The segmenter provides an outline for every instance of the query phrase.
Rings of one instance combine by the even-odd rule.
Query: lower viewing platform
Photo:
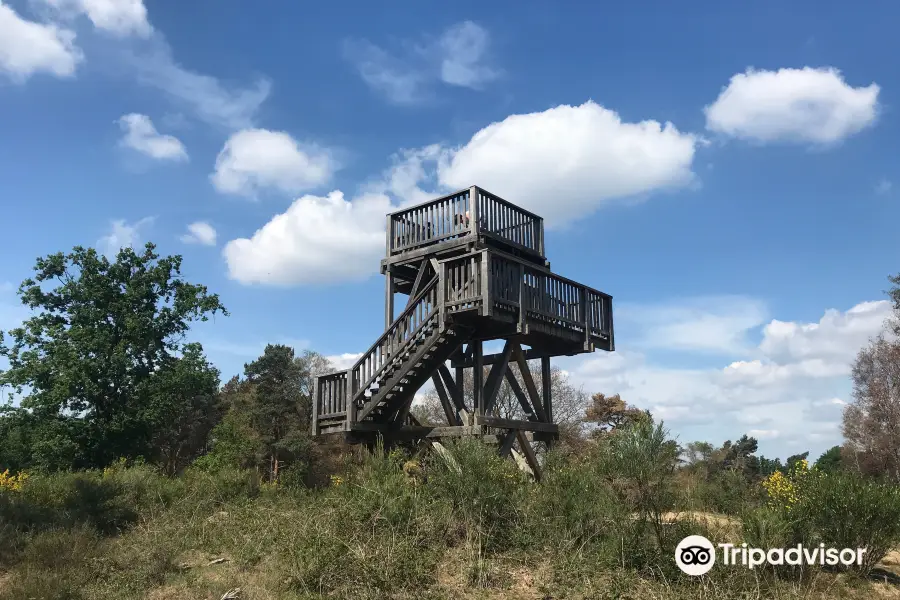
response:
[[[550,411],[535,406],[533,421],[495,423],[490,404],[512,359],[522,367],[526,360],[614,349],[611,296],[555,274],[545,268],[494,249],[482,249],[431,264],[429,280],[418,284],[406,308],[352,368],[318,377],[314,401],[313,433],[377,431],[386,427],[402,428],[415,437],[479,434],[491,435],[494,427],[525,430],[534,438],[557,434]],[[448,422],[439,427],[416,422],[408,412],[415,393],[430,378],[446,397]],[[477,389],[474,407],[465,407],[460,387],[453,380],[445,363],[450,359],[460,382],[461,368],[472,368],[477,382],[482,380],[481,367],[498,366]],[[481,356],[481,340],[507,340],[502,354]],[[532,397],[537,395],[532,381],[527,390]],[[472,355],[473,341],[477,347],[477,356]]]

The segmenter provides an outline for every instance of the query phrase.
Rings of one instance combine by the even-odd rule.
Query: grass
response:
[[[452,448],[461,468],[457,470],[431,454],[412,477],[402,468],[408,457],[382,453],[360,461],[343,473],[339,484],[317,489],[279,489],[260,485],[253,473],[228,471],[211,474],[191,469],[177,479],[164,478],[147,467],[117,467],[106,472],[33,476],[20,491],[0,492],[0,599],[92,600],[149,598],[155,600],[219,599],[228,591],[239,587],[241,600],[333,598],[485,598],[489,599],[574,598],[640,599],[725,598],[900,598],[896,586],[814,569],[798,577],[760,571],[715,569],[707,576],[694,580],[679,573],[671,557],[676,542],[688,533],[706,533],[711,538],[737,535],[746,525],[739,517],[667,510],[661,517],[661,534],[621,496],[622,481],[612,489],[598,459],[552,463],[542,484],[529,483],[513,466],[477,443]],[[748,523],[761,530],[758,518]]]

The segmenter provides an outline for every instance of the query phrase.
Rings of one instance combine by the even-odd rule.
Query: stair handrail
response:
[[[409,304],[382,334],[348,371],[352,388],[350,401],[355,401],[360,391],[365,390],[384,368],[377,369],[367,382],[357,382],[354,375],[366,360],[397,328],[402,321],[411,315],[426,296],[437,286],[440,276],[436,274],[417,296]],[[416,336],[412,335],[386,356],[385,366],[387,363],[387,359],[395,355],[407,345]],[[438,306],[437,301],[428,313],[423,316],[423,324],[430,318]],[[419,327],[411,333],[416,333]]]

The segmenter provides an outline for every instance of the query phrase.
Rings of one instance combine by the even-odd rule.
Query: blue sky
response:
[[[383,282],[377,272],[383,248],[384,213],[405,203],[476,184],[547,217],[547,252],[555,271],[614,295],[618,353],[560,360],[575,382],[589,391],[616,392],[663,417],[680,439],[721,441],[752,431],[767,454],[818,453],[839,440],[840,410],[849,397],[848,364],[889,313],[883,294],[887,275],[898,272],[897,95],[900,79],[889,58],[900,53],[900,41],[892,30],[899,8],[885,1],[856,6],[827,2],[693,3],[688,10],[662,1],[614,7],[562,2],[300,4],[283,0],[254,4],[232,0],[0,0],[0,198],[4,227],[0,254],[0,329],[24,317],[13,292],[39,256],[81,244],[112,252],[123,245],[155,241],[162,252],[184,254],[186,275],[219,293],[232,314],[194,332],[227,379],[271,342],[285,342],[336,357],[365,350],[383,327]]]

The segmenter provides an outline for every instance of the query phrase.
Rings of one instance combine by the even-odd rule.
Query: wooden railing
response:
[[[520,248],[534,252],[544,257],[543,219],[532,213],[479,188],[474,188],[478,197],[475,204],[480,233],[499,238],[505,242]]]
[[[465,190],[390,214],[387,220],[387,246],[388,256],[434,244],[468,236],[476,237],[482,235],[495,238],[515,248],[544,256],[544,235],[542,218],[480,188],[473,187]]]
[[[473,219],[472,209],[469,202],[470,190],[465,190],[388,215],[388,229],[389,255],[467,235],[472,231]]]
[[[319,376],[316,389],[316,418],[321,419],[339,415],[344,413],[347,407],[348,387],[347,371],[341,371],[330,374]]]
[[[490,253],[490,302],[517,308],[521,324],[537,320],[548,324],[586,333],[586,342],[591,335],[612,337],[612,298],[608,295],[568,279],[512,259],[496,253]]]
[[[416,337],[427,323],[437,316],[439,277],[434,277],[431,281],[369,349],[348,372],[352,385],[351,397],[355,400],[369,387],[397,353],[408,343]]]
[[[474,252],[441,262],[442,296],[441,300],[446,311],[450,313],[477,308],[482,300],[482,252]]]
[[[485,250],[441,262],[441,278],[443,282],[441,297],[445,310],[450,313],[476,309],[489,313],[494,304],[518,310],[520,320],[523,325],[528,321],[539,321],[591,335],[612,337],[612,297],[604,293],[499,253]],[[489,261],[489,268],[485,271],[483,267],[485,261]]]

